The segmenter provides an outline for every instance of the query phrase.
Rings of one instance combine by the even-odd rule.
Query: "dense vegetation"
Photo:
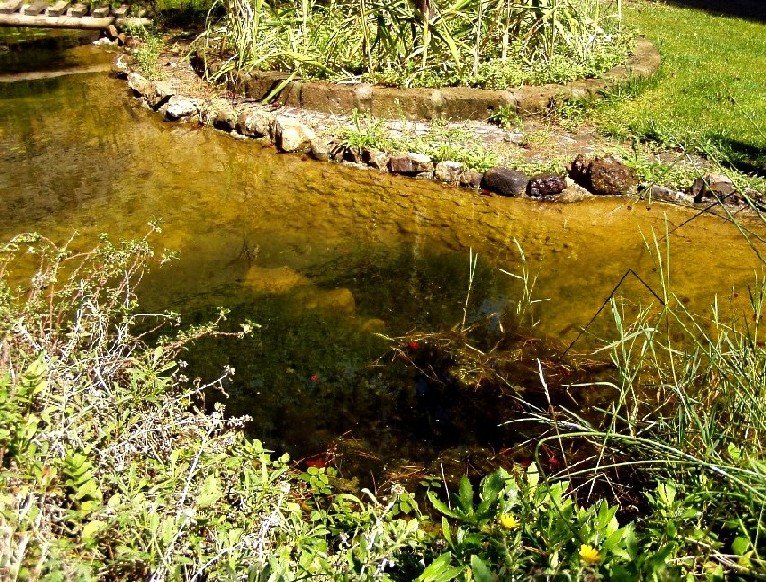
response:
[[[463,85],[497,88],[505,88],[531,83],[559,82],[598,74],[626,58],[630,45],[630,36],[621,33],[621,0],[606,4],[598,0],[460,0],[454,1],[304,0],[299,2],[224,0],[225,19],[210,24],[204,39],[226,60],[223,68],[215,68],[218,78],[235,70],[283,70],[301,77],[340,80],[365,80],[402,86],[430,86]]]
[[[549,401],[547,409],[524,400],[523,416],[542,427],[536,462],[492,473],[475,484],[464,476],[454,483],[437,476],[424,482],[424,498],[396,484],[385,490],[352,492],[338,487],[334,469],[312,467],[301,473],[240,431],[245,419],[227,419],[220,407],[208,415],[199,408],[202,391],[215,388],[226,375],[207,383],[185,377],[181,351],[191,340],[218,332],[213,324],[182,331],[175,316],[139,314],[134,292],[154,254],[146,239],[114,245],[104,238],[95,249],[76,251],[78,240],[61,247],[37,235],[21,235],[0,247],[0,436],[2,496],[0,506],[0,565],[5,579],[164,579],[341,580],[493,580],[544,574],[581,578],[602,577],[627,580],[695,576],[720,579],[727,573],[766,573],[762,558],[766,481],[764,396],[766,361],[759,326],[766,290],[761,280],[753,288],[750,317],[723,321],[714,310],[712,321],[692,316],[667,288],[630,323],[618,302],[611,303],[617,338],[603,348],[614,364],[614,373],[599,382],[615,391],[604,411],[587,417]],[[462,325],[450,331],[456,364],[470,352],[460,341]],[[654,249],[661,284],[668,275],[658,243]],[[527,292],[518,304],[521,313],[533,298]],[[541,367],[540,380],[546,396],[549,390]]]

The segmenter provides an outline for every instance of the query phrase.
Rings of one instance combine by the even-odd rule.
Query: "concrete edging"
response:
[[[252,99],[262,100],[285,84],[275,95],[275,101],[284,106],[302,108],[330,114],[349,114],[354,110],[380,118],[405,118],[411,120],[429,120],[437,118],[468,120],[486,120],[502,107],[513,108],[520,117],[540,113],[560,98],[597,98],[607,89],[629,80],[648,77],[658,70],[661,60],[659,52],[653,44],[643,37],[638,37],[633,53],[627,63],[616,66],[599,78],[579,80],[563,85],[526,86],[507,90],[491,90],[455,87],[435,89],[401,89],[375,86],[367,83],[348,85],[318,81],[287,81],[287,75],[280,73],[248,73],[231,82],[229,88]]]

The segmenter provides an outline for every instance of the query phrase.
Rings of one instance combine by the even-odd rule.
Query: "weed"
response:
[[[521,119],[515,106],[509,105],[502,105],[489,117],[489,121],[496,124],[505,129],[509,129],[520,125]]]

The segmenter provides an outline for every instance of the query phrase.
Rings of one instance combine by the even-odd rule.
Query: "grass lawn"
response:
[[[624,8],[626,22],[655,43],[662,54],[663,62],[657,77],[641,85],[626,90],[637,94],[627,100],[624,93],[608,100],[596,115],[596,121],[604,132],[622,138],[632,138],[655,141],[666,147],[682,147],[732,164],[745,172],[766,173],[766,23],[725,16],[719,16],[707,11],[673,6],[660,1],[630,0]]]

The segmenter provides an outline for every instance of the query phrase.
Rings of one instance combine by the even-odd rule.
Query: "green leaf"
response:
[[[92,520],[83,526],[82,530],[81,535],[83,542],[93,541],[96,535],[101,531],[106,528],[107,522],[99,520]]]
[[[220,484],[219,480],[216,476],[211,474],[205,480],[200,494],[197,499],[198,507],[203,508],[209,507],[216,503],[222,495],[220,488]]]
[[[431,563],[416,580],[416,582],[451,582],[462,572],[462,568],[449,566],[452,556],[450,552],[445,552]]]
[[[490,569],[478,556],[472,554],[470,561],[473,577],[476,582],[494,582],[494,578]]]
[[[433,506],[437,510],[441,513],[449,517],[457,519],[462,519],[463,516],[459,514],[454,511],[446,504],[439,499],[433,491],[428,491],[427,495]]]
[[[442,517],[442,533],[446,542],[450,547],[454,547],[451,534],[450,526],[448,520],[444,517]]]
[[[461,510],[467,515],[473,515],[474,511],[474,491],[469,479],[465,474],[461,478],[459,485],[459,492],[457,497],[457,501]]]
[[[733,553],[739,556],[744,556],[750,546],[750,540],[748,537],[740,536],[735,538],[731,545]]]

